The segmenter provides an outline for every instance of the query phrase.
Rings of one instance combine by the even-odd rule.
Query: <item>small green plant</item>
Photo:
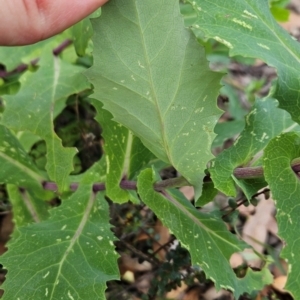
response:
[[[298,238],[300,187],[298,173],[300,169],[300,75],[300,46],[288,33],[278,26],[269,9],[268,1],[254,0],[187,0],[181,4],[176,0],[112,0],[102,8],[102,16],[91,21],[87,19],[62,34],[32,46],[0,49],[1,74],[0,181],[5,186],[13,208],[15,227],[7,252],[0,259],[3,268],[7,270],[3,299],[71,299],[105,299],[106,282],[119,278],[116,253],[106,197],[116,203],[145,203],[190,253],[191,263],[213,281],[217,289],[224,288],[231,291],[236,299],[246,293],[250,294],[273,281],[267,266],[258,271],[248,268],[243,277],[238,277],[230,266],[229,259],[233,253],[242,251],[250,246],[228,231],[220,212],[207,213],[197,209],[212,200],[218,190],[232,198],[236,197],[237,189],[241,189],[250,203],[260,188],[269,187],[276,202],[279,234],[286,244],[281,255],[289,264],[289,273],[286,288],[296,299],[300,299],[300,283],[298,279],[300,255],[300,242]],[[210,38],[228,48],[230,56],[260,59],[276,69],[278,77],[267,97],[256,98],[249,113],[244,117],[245,111],[240,110],[238,122],[229,130],[240,135],[233,145],[214,157],[211,151],[215,138],[222,142],[222,126],[216,125],[222,113],[215,103],[222,86],[222,74],[210,70],[203,45],[208,47]],[[68,120],[69,130],[55,128],[61,113],[68,105],[87,106],[92,124],[82,124],[71,116]],[[82,166],[83,156],[77,155],[76,146],[83,153],[86,145],[73,144],[79,135],[86,141],[98,139],[99,147],[94,151],[99,161]],[[182,176],[164,180],[160,179],[159,172],[164,166],[173,166]],[[176,188],[192,184],[195,191],[194,205]],[[100,124],[104,143],[102,156],[97,124]],[[54,198],[60,206],[50,209],[49,201]],[[239,205],[230,199],[230,207]],[[100,16],[99,11],[91,17]]]

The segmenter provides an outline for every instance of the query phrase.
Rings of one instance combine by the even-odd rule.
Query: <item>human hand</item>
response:
[[[43,40],[60,32],[71,26],[90,14],[109,0],[5,0],[1,2],[0,15],[0,45],[6,45],[6,46],[31,44]]]

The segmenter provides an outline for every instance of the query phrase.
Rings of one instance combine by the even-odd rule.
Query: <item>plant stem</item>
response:
[[[263,170],[262,166],[256,166],[258,167],[253,167],[237,168],[234,170],[233,175],[238,179],[248,179],[260,177],[263,177]]]
[[[4,78],[17,74],[19,74],[27,70],[29,66],[30,65],[35,66],[38,64],[39,60],[39,58],[36,58],[29,63],[31,64],[21,64],[11,71],[0,70],[0,78]],[[72,44],[73,41],[69,39],[66,39],[58,46],[54,49],[53,50],[53,55],[57,56],[65,50],[68,46]]]
[[[238,179],[247,179],[263,177],[263,167],[258,165],[257,167],[253,167],[237,168],[233,171],[233,175]],[[168,188],[173,188],[185,186],[189,186],[191,184],[183,177],[176,177],[178,178],[173,178],[160,181],[154,184],[154,189],[159,192],[164,190]],[[137,190],[137,181],[122,180],[120,183],[120,187],[125,190]],[[296,158],[298,159],[293,160],[291,164],[291,169],[296,173],[300,172],[300,158]],[[43,185],[44,189],[53,191],[57,191],[57,187],[56,183],[52,182],[44,182]],[[93,186],[93,191],[95,192],[102,191],[106,190],[105,183],[95,183]],[[76,191],[78,187],[79,183],[73,183],[69,186],[71,191]],[[210,176],[208,175],[204,177],[204,181],[211,181]]]
[[[53,50],[53,54],[56,56],[57,56],[65,49],[74,42],[70,39],[67,39],[64,41],[57,47]]]

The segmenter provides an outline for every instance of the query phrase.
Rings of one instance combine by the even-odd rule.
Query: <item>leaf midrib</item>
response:
[[[143,49],[146,62],[147,65],[148,77],[150,80],[149,84],[150,86],[151,93],[153,97],[154,101],[152,102],[154,105],[157,112],[158,117],[161,130],[161,136],[164,150],[168,158],[169,162],[173,165],[175,165],[172,158],[167,140],[166,135],[164,123],[162,114],[161,114],[157,100],[158,100],[154,87],[152,71],[151,65],[149,59],[146,43],[143,32],[142,32],[140,16],[139,12],[137,8],[137,5],[135,5],[135,9],[137,18],[139,22],[138,25],[142,42]],[[160,13],[158,11],[156,15]],[[150,22],[149,20],[148,25]],[[167,39],[166,37],[165,42]],[[163,47],[162,45],[161,50]]]
[[[178,201],[176,201],[170,194],[166,194],[168,195],[168,197],[164,197],[168,200],[176,207],[178,208],[180,212],[184,213],[190,219],[194,221],[194,223],[200,227],[211,235],[220,240],[228,244],[237,249],[237,251],[240,251],[241,250],[237,245],[229,243],[227,240],[218,235],[216,235],[215,231],[212,230],[199,221],[199,219],[195,217],[192,213]]]
[[[2,152],[0,152],[0,157],[2,157],[2,158],[18,168],[19,169],[20,169],[40,184],[45,179],[39,175],[39,174],[35,172],[31,169],[25,165],[16,160],[13,159]]]
[[[51,300],[55,291],[56,282],[61,275],[61,271],[63,264],[66,260],[68,255],[82,233],[85,226],[87,222],[95,202],[96,197],[95,193],[91,191],[90,197],[87,204],[80,223],[79,223],[78,227],[73,236],[69,241],[70,241],[70,243],[63,256],[62,256],[61,260],[58,264],[58,268],[57,275],[53,283],[54,285],[50,297]]]

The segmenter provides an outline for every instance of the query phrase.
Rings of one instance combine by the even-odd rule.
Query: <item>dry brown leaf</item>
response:
[[[153,279],[153,275],[152,271],[151,273],[149,272],[139,277],[136,281],[135,285],[137,289],[143,293],[148,293],[148,291],[151,285],[151,283]]]
[[[231,256],[230,260],[230,264],[232,268],[236,268],[244,263],[244,259],[242,255],[239,253],[235,253]]]
[[[268,223],[267,224],[267,230],[272,234],[277,237],[278,237],[278,225],[276,220],[273,216],[272,218],[270,218]]]
[[[168,249],[162,248],[161,247],[161,246],[167,244],[169,241],[171,236],[169,230],[164,226],[160,220],[158,220],[155,225],[154,229],[157,234],[159,234],[159,238],[155,244],[154,242],[153,249],[155,253],[158,249],[160,249],[157,253],[158,256],[160,260],[164,260],[166,254],[166,250]]]
[[[252,215],[255,211],[255,207],[252,205],[246,206],[242,205],[240,206],[236,209],[240,212],[239,213],[247,217]]]
[[[185,186],[180,188],[181,193],[183,193],[183,194],[188,200],[192,200],[194,197],[194,188],[191,186]]]
[[[13,232],[14,224],[12,219],[13,217],[11,212],[3,216],[3,217],[1,221],[0,241],[0,255],[4,253],[7,249],[5,245],[6,245],[6,243],[9,239],[12,232]]]
[[[197,300],[201,299],[200,296],[202,295],[202,291],[200,287],[196,286],[197,287],[192,288],[188,291],[187,292],[184,296],[182,300]]]
[[[287,280],[287,276],[284,275],[280,276],[274,279],[273,283],[272,284],[273,288],[282,293],[283,293],[287,292],[284,290],[284,286],[285,286]]]
[[[121,276],[122,275],[128,271],[135,272],[142,272],[149,271],[153,268],[152,267],[151,263],[147,261],[143,261],[142,263],[139,263],[138,258],[132,258],[130,255],[123,253],[119,261],[119,267]]]
[[[169,230],[164,226],[160,220],[157,220],[157,221],[153,228],[154,228],[155,235],[159,235],[159,239],[155,241],[153,241],[153,250],[157,255],[160,260],[164,260],[166,253],[166,249],[161,247],[164,245],[168,243],[171,237]],[[142,232],[137,236],[136,241],[140,241],[147,240],[150,238],[148,233],[144,232]],[[155,252],[159,250],[157,253]]]
[[[300,27],[300,15],[292,11],[290,11],[289,21],[281,23],[280,24],[283,28],[289,32],[293,33],[296,30]],[[300,8],[300,5],[299,6]]]
[[[212,300],[223,297],[226,299],[231,299],[233,300],[233,297],[231,293],[225,290],[221,290],[217,292],[215,288],[216,287],[212,287],[203,294],[204,299],[207,300]]]
[[[183,282],[181,282],[181,286],[176,289],[171,290],[171,291],[166,294],[166,298],[171,299],[178,300],[182,300],[184,295],[185,295],[185,290],[189,287]]]
[[[288,273],[288,266],[287,262],[283,259],[280,259],[280,262],[281,266],[283,269],[285,273],[286,274],[283,274],[282,270],[275,265],[274,265],[272,269],[272,273],[274,276],[276,278],[282,275],[285,275]]]
[[[274,203],[271,199],[265,200],[263,195],[261,195],[258,197],[260,201],[256,207],[256,211],[254,215],[249,216],[244,226],[242,235],[245,242],[252,246],[258,253],[263,253],[264,249],[264,245],[263,245],[266,241],[268,230],[268,225],[270,221],[273,217],[273,215],[275,208]],[[261,265],[260,259],[250,260],[249,264],[253,267],[259,268]],[[247,250],[247,252],[251,251],[253,250]]]

